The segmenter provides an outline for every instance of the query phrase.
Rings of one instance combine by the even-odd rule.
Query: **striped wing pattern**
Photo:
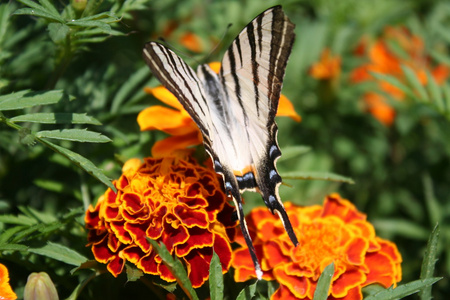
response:
[[[196,73],[176,54],[161,44],[154,42],[147,43],[143,51],[144,57],[152,72],[169,91],[173,93],[200,128],[206,150],[213,159],[215,171],[223,175],[225,188],[235,203],[241,228],[255,266],[257,277],[262,278],[262,272],[245,221],[242,206],[241,191],[252,190],[260,192],[268,208],[279,215],[293,244],[298,246],[298,241],[293,231],[291,224],[278,194],[278,190],[281,180],[275,165],[276,160],[281,154],[276,138],[278,129],[274,120],[278,105],[286,65],[294,39],[294,26],[283,12],[280,5],[264,11],[244,28],[224,55],[221,69],[219,74],[214,73],[208,65],[200,65]]]

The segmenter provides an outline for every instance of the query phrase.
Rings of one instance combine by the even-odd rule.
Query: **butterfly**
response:
[[[154,75],[176,97],[198,126],[202,134],[205,149],[212,159],[215,171],[223,176],[225,191],[234,201],[241,229],[254,264],[257,277],[261,279],[263,274],[246,224],[243,211],[241,193],[246,190],[259,192],[270,211],[278,214],[293,244],[297,247],[298,241],[279,195],[278,190],[282,180],[276,168],[276,160],[282,155],[277,142],[278,129],[275,119],[287,62],[295,37],[294,30],[295,26],[287,17],[279,5],[266,10],[256,17],[240,32],[224,55],[218,75],[206,64],[199,65],[196,72],[171,50],[157,42],[148,42],[143,49],[143,57]]]

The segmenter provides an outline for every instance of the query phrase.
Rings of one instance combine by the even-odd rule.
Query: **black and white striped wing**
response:
[[[276,114],[287,62],[295,38],[294,27],[279,5],[263,12],[244,28],[225,54],[219,76],[231,109],[231,115],[237,120],[231,123],[231,134],[234,138],[234,146],[245,152],[244,156],[245,162],[240,160],[241,169],[234,167],[233,172],[242,171],[244,177],[239,181],[241,190],[255,188],[261,193],[266,204],[271,211],[279,214],[292,242],[297,246],[298,242],[277,191],[282,180],[275,167],[276,160],[281,154],[276,138],[278,129],[274,119]],[[250,174],[242,170],[251,170]]]

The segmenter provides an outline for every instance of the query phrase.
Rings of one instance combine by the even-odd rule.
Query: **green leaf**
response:
[[[396,77],[379,73],[374,72],[370,72],[370,74],[374,76],[377,80],[385,81],[390,84],[400,89],[401,90],[410,97],[414,99],[418,99],[417,98],[410,88],[399,81]]]
[[[144,66],[137,71],[124,83],[116,94],[112,102],[111,109],[111,113],[115,114],[120,110],[125,100],[129,95],[139,87],[145,79],[149,78],[150,74],[148,67]]]
[[[31,114],[20,115],[12,118],[11,117],[10,121],[15,122],[29,122],[45,124],[83,124],[102,125],[99,121],[92,117],[85,114],[69,113],[35,113]]]
[[[64,21],[59,15],[55,15],[48,11],[44,10],[41,8],[22,8],[17,10],[12,14],[15,15],[28,15],[46,18],[47,19],[58,22],[63,23]]]
[[[296,158],[302,155],[311,151],[311,147],[307,146],[298,145],[296,146],[292,146],[286,147],[282,149],[282,154],[278,161],[276,162],[279,162],[291,159],[292,158]]]
[[[46,0],[39,0],[40,4],[47,10],[51,12],[51,13],[55,15],[59,15],[59,13],[57,9],[55,7],[50,1]]]
[[[319,278],[314,294],[313,300],[325,300],[328,298],[329,290],[331,283],[332,278],[335,270],[334,263],[330,263],[327,267],[326,266]]]
[[[255,283],[245,287],[239,294],[236,299],[237,300],[250,300],[255,296],[256,290],[257,280]]]
[[[430,102],[430,100],[426,91],[422,84],[420,82],[414,71],[409,67],[407,66],[401,66],[406,78],[415,91],[419,92],[419,99],[425,102]]]
[[[48,146],[58,153],[69,159],[73,163],[109,187],[114,191],[117,191],[113,184],[112,185],[111,179],[104,175],[102,171],[94,165],[91,161],[80,155],[72,151],[57,145],[45,140],[39,139],[40,142]]]
[[[27,228],[29,227],[27,226],[15,226],[1,232],[0,237],[0,244],[6,244],[10,241],[14,240],[13,238],[17,233],[22,231]]]
[[[418,240],[425,240],[428,236],[428,230],[420,226],[413,222],[407,221],[403,219],[378,219],[380,220],[375,220],[371,223],[376,227],[377,231],[379,230],[387,232],[405,237],[412,238]]]
[[[432,103],[436,108],[439,112],[441,112],[445,110],[445,106],[443,96],[443,94],[440,89],[433,76],[428,72],[427,73],[428,82],[427,87],[431,96]]]
[[[111,27],[110,25],[100,21],[81,21],[81,19],[77,20],[74,20],[66,23],[69,26],[90,27],[94,27],[102,30],[103,33],[105,33],[109,34],[111,31]]]
[[[288,179],[305,180],[321,180],[346,183],[353,184],[354,184],[354,181],[350,178],[339,175],[333,173],[325,172],[308,171],[306,172],[298,171],[294,171],[292,172],[288,172],[281,174],[281,176],[284,180]]]
[[[28,250],[29,252],[48,257],[71,265],[78,266],[87,261],[88,259],[82,255],[75,251],[65,246],[58,244],[49,242],[47,245],[41,248],[29,248]]]
[[[436,225],[432,232],[428,241],[424,259],[422,263],[420,278],[423,280],[432,278],[435,269],[435,265],[438,259],[437,258],[439,235],[440,231],[438,225]],[[431,300],[432,298],[431,289],[431,285],[422,289],[419,294],[421,300]]]
[[[57,130],[41,131],[36,133],[36,136],[40,138],[49,138],[56,139],[73,141],[78,142],[103,143],[112,141],[107,137],[99,133],[91,131],[84,129],[63,129],[61,130]]]
[[[416,293],[440,280],[442,278],[431,278],[423,280],[418,280],[405,284],[399,286],[394,289],[392,287],[383,290],[379,292],[364,298],[364,300],[394,300],[405,297],[412,294]]]
[[[0,251],[25,251],[29,248],[27,246],[20,244],[0,244]]]
[[[218,255],[214,252],[210,263],[209,276],[210,299],[213,300],[219,300],[223,299],[224,291],[224,284],[223,280],[222,267]]]
[[[137,267],[132,267],[128,265],[125,265],[126,269],[127,279],[128,282],[133,282],[138,280],[144,275],[142,271],[141,270],[136,268]]]
[[[0,111],[7,110],[13,110],[36,106],[40,105],[44,105],[53,104],[58,102],[67,97],[62,90],[56,90],[44,92],[33,92],[26,90],[2,96],[0,96]]]
[[[70,33],[70,29],[67,25],[60,23],[51,23],[48,25],[49,35],[53,42],[57,43],[64,42],[69,34]]]
[[[186,271],[182,263],[177,259],[172,257],[172,256],[167,249],[165,245],[161,242],[159,245],[158,242],[147,237],[147,240],[157,252],[161,258],[163,262],[175,278],[180,286],[189,298],[190,299],[198,300],[199,299],[195,291],[192,286],[192,284],[189,279]]]
[[[37,222],[36,220],[23,215],[16,216],[14,215],[0,215],[0,222],[3,223],[10,224],[23,225],[30,226],[36,224]]]

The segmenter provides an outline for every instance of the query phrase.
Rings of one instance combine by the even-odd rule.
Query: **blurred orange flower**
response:
[[[322,52],[320,60],[312,65],[309,71],[310,76],[316,79],[321,80],[332,80],[339,77],[341,70],[341,58],[338,56],[332,56],[330,49],[326,48]]]
[[[8,269],[4,265],[0,263],[0,299],[5,300],[12,300],[17,299],[17,296],[12,289],[9,282],[9,274]]]
[[[385,287],[394,286],[401,280],[401,256],[395,244],[377,237],[373,226],[366,220],[366,216],[358,211],[348,200],[342,199],[337,193],[326,197],[323,206],[299,207],[289,203],[285,203],[285,207],[299,241],[299,246],[294,247],[290,241],[280,220],[274,216],[266,209],[254,209],[247,218],[248,226],[264,273],[262,277],[266,280],[275,280],[281,284],[270,299],[312,299],[319,276],[326,266],[334,261],[335,267],[335,272],[333,277],[328,299],[362,299],[361,288],[373,283],[378,283]],[[255,272],[242,235],[238,234],[236,240],[242,247],[233,252],[232,265],[235,269],[235,281],[245,281],[255,277]]]
[[[208,279],[210,261],[214,250],[219,256],[224,274],[229,269],[231,260],[231,248],[230,243],[234,239],[236,222],[232,222],[233,207],[228,203],[218,176],[213,170],[200,166],[192,159],[184,160],[172,157],[159,159],[146,158],[143,163],[136,159],[130,160],[124,165],[122,176],[114,184],[117,189],[115,194],[110,188],[99,199],[95,208],[90,206],[85,217],[86,226],[89,230],[88,240],[95,258],[99,262],[107,264],[107,269],[115,276],[121,273],[126,262],[136,265],[143,273],[158,275],[165,281],[172,282],[176,280],[146,239],[148,238],[164,243],[171,254],[179,258],[187,268],[188,275],[194,287],[199,287]]]
[[[145,88],[145,91],[172,108],[168,108],[164,106],[156,105],[147,108],[140,112],[137,119],[141,131],[152,130],[160,130],[172,136],[155,143],[152,149],[152,157],[163,157],[169,155],[175,155],[180,152],[185,153],[187,148],[190,146],[200,145],[202,142],[202,136],[200,131],[195,123],[176,98],[172,93],[162,86],[152,88]],[[281,95],[277,112],[277,116],[287,116],[300,123],[301,117],[295,111],[294,107],[287,97]],[[214,62],[209,64],[213,71],[218,73],[220,69],[220,63]]]
[[[370,45],[368,38],[364,38],[356,48],[356,55],[361,56],[366,55],[369,60],[368,63],[354,69],[350,75],[350,79],[353,83],[357,83],[372,80],[376,80],[381,91],[391,96],[393,99],[401,101],[405,99],[405,95],[403,91],[389,83],[385,81],[374,79],[370,73],[373,72],[394,76],[401,81],[405,81],[405,76],[401,67],[406,66],[410,67],[414,72],[421,84],[427,85],[427,71],[431,74],[438,84],[442,84],[448,77],[450,73],[450,69],[446,66],[442,65],[438,65],[434,67],[429,56],[427,55],[423,40],[404,27],[386,27],[382,36]],[[395,111],[392,107],[388,108],[387,100],[381,101],[384,97],[381,93],[378,98],[373,95],[366,95],[363,97],[366,108],[372,115],[385,125],[391,125],[395,117]]]

